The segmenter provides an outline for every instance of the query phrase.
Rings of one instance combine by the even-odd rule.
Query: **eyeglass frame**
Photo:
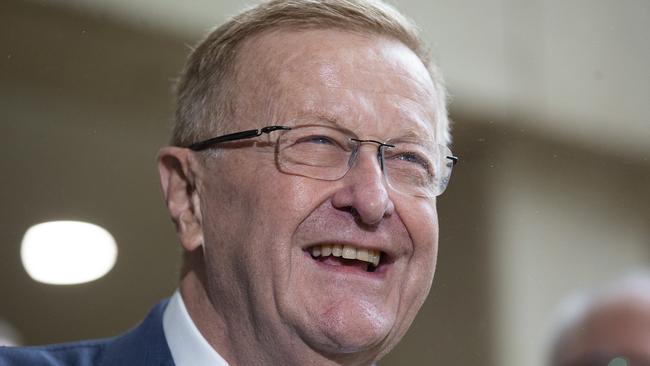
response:
[[[253,138],[261,136],[263,134],[269,134],[274,131],[281,130],[287,131],[293,129],[293,127],[278,125],[271,125],[258,129],[254,129],[241,131],[218,136],[204,140],[188,145],[187,148],[193,151],[202,151],[210,148],[217,144],[234,141]],[[380,152],[383,147],[395,147],[395,145],[388,144],[374,140],[365,140],[353,138],[350,140],[360,143],[365,143],[369,142],[378,144],[378,149]],[[452,168],[457,165],[459,161],[459,157],[454,155],[444,157],[452,161]],[[380,161],[382,171],[384,170],[383,161]]]

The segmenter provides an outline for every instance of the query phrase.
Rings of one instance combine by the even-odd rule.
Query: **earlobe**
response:
[[[175,225],[181,243],[185,250],[192,251],[203,244],[202,222],[198,194],[194,179],[196,175],[193,170],[197,166],[191,162],[192,156],[189,150],[177,147],[165,147],[158,152],[158,167],[162,192],[171,218]]]
[[[196,215],[187,211],[181,213],[177,226],[177,231],[181,240],[182,245],[187,251],[192,251],[203,245],[203,236],[201,222]]]

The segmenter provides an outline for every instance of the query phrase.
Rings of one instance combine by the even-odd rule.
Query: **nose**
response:
[[[352,166],[345,176],[341,179],[342,185],[335,193],[332,199],[333,206],[339,209],[348,210],[354,214],[361,222],[367,225],[377,225],[382,219],[391,215],[394,211],[394,205],[389,195],[384,175],[377,157],[376,149],[371,146],[364,150],[360,145],[358,154]]]

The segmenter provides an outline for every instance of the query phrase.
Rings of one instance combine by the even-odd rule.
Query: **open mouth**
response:
[[[366,272],[376,272],[380,267],[388,262],[388,256],[383,252],[378,250],[358,248],[350,245],[331,244],[325,245],[318,245],[310,247],[306,250],[314,260],[333,266],[338,266],[355,267]]]

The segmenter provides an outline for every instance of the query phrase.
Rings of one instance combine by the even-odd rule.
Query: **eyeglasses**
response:
[[[280,131],[275,147],[276,151],[276,161],[280,170],[286,173],[322,180],[333,181],[340,179],[353,167],[359,154],[360,147],[365,144],[376,144],[378,161],[388,186],[397,191],[409,195],[430,198],[438,196],[443,193],[449,182],[452,170],[459,160],[446,146],[407,138],[384,142],[359,139],[351,132],[338,128],[321,125],[301,125],[296,127],[280,126],[269,126],[259,129],[243,131],[215,137],[187,146],[195,152],[211,148],[218,144],[231,141],[253,138],[276,131]]]

